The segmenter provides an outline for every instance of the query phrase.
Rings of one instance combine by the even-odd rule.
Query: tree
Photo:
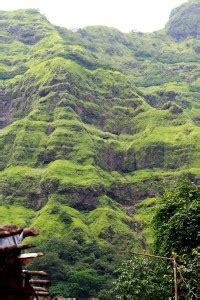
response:
[[[153,220],[155,231],[154,253],[167,256],[177,255],[179,277],[179,294],[185,299],[196,299],[197,295],[198,285],[200,281],[199,247],[200,217],[200,187],[192,183],[187,179],[183,179],[178,183],[177,187],[165,192],[163,196],[160,197],[160,202]]]
[[[176,256],[178,263],[178,277],[179,293],[180,299],[197,299],[198,287],[200,280],[200,270],[198,246],[199,246],[200,218],[200,187],[193,184],[188,180],[185,179],[180,181],[176,187],[167,191],[160,197],[153,221],[155,233],[154,254],[169,257]],[[169,262],[154,258],[134,256],[124,262],[117,272],[118,278],[113,284],[112,293],[120,300],[124,300],[133,299],[137,300],[156,299],[166,299],[172,295],[172,267]]]
[[[112,294],[119,300],[126,300],[130,299],[141,300],[167,299],[171,296],[172,276],[172,270],[171,266],[169,262],[159,260],[154,258],[137,256],[132,255],[131,259],[125,261],[117,271],[118,278],[113,284]]]

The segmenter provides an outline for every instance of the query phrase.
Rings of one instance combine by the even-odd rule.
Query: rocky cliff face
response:
[[[148,221],[152,216],[157,196],[166,186],[183,174],[189,173],[193,180],[197,180],[200,173],[199,113],[200,109],[199,103],[200,91],[199,87],[200,59],[198,32],[198,16],[199,2],[192,1],[174,11],[165,30],[151,34],[135,33],[124,34],[115,29],[99,26],[89,27],[74,32],[53,26],[35,10],[24,10],[0,13],[0,37],[1,41],[0,68],[0,223],[13,222],[21,226],[32,225],[39,227],[42,233],[39,242],[47,254],[45,260],[41,260],[40,267],[45,266],[53,276],[53,288],[62,288],[62,293],[68,296],[83,296],[81,280],[92,285],[86,291],[97,295],[103,289],[109,289],[108,284],[112,277],[112,272],[122,254],[130,248],[140,249],[149,245],[152,240],[151,232]],[[177,18],[181,19],[189,31],[173,25]],[[102,299],[107,299],[103,291]]]
[[[190,1],[180,7],[177,8],[172,11],[169,22],[167,26],[167,31],[170,36],[176,40],[183,40],[189,38],[191,38],[200,39],[200,4],[199,0],[195,1]]]
[[[4,90],[0,90],[0,128],[2,128],[8,125],[11,121],[11,96],[7,95],[5,91]]]

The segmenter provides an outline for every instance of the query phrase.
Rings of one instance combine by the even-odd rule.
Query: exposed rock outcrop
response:
[[[6,94],[4,90],[0,90],[0,128],[2,128],[9,124],[11,121],[11,116],[10,112],[11,104],[11,98]]]
[[[192,0],[188,2],[177,8],[172,11],[169,22],[167,25],[167,33],[174,39],[178,41],[180,41],[189,38],[193,38],[200,39],[200,2],[197,0]]]

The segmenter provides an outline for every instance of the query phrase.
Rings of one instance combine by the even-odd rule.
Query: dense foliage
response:
[[[171,296],[172,282],[172,268],[169,262],[164,261],[155,258],[132,255],[131,258],[124,262],[118,270],[118,276],[117,280],[113,284],[112,292],[116,297],[116,299],[123,300],[133,299],[136,300],[146,300],[163,299],[167,299]]]
[[[175,256],[177,261],[178,289],[178,294],[181,299],[198,299],[200,276],[200,255],[199,248],[200,242],[199,238],[200,226],[199,220],[200,212],[200,187],[191,182],[187,179],[184,179],[175,186],[167,191],[161,196],[153,219],[155,239],[153,247],[155,255],[169,258]],[[139,255],[135,255],[124,262],[118,270],[118,278],[113,284],[113,293],[117,299],[166,299],[170,297],[173,290],[173,267],[172,262],[148,256]]]
[[[50,289],[52,296],[61,295],[65,297],[86,297],[98,295],[103,295],[106,300],[106,291],[109,287],[109,282],[111,282],[113,271],[114,271],[113,266],[117,263],[116,258],[114,255],[114,248],[110,246],[100,247],[95,240],[85,243],[81,240],[81,236],[78,232],[76,236],[72,237],[70,241],[64,236],[62,240],[52,239],[40,245],[39,249],[47,252],[42,262],[35,262],[33,266],[34,269],[39,267],[48,271],[51,276],[51,280],[56,283]]]
[[[177,187],[164,193],[160,200],[160,204],[154,217],[155,237],[154,249],[156,253],[163,255],[169,256],[173,255],[177,256],[179,276],[179,283],[180,295],[187,297],[197,297],[199,283],[200,281],[200,235],[199,237],[200,229],[200,224],[199,220],[200,214],[200,186],[198,186],[185,179],[178,184]]]
[[[166,192],[161,196],[160,200],[159,207],[154,218],[154,223],[156,232],[155,247],[155,252],[160,254],[171,255],[172,252],[191,255],[193,249],[197,249],[199,245],[200,240],[199,233],[200,227],[199,223],[200,209],[200,187],[186,180],[179,183],[176,188]]]

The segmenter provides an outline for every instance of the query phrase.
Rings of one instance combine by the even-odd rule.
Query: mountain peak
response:
[[[178,40],[183,40],[189,38],[193,38],[200,39],[200,1],[198,0],[191,0],[180,6],[174,9],[171,14],[170,17],[168,24],[166,25],[167,33],[174,39],[180,41]]]

